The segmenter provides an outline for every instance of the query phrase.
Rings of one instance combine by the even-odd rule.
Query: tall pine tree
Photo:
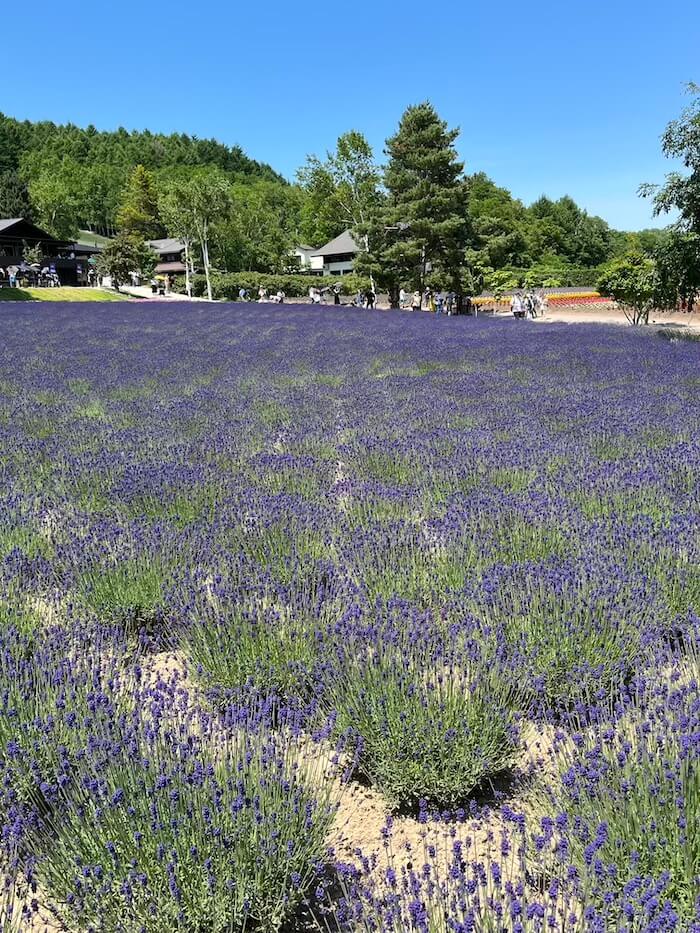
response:
[[[155,181],[152,174],[142,165],[137,165],[129,179],[117,215],[117,224],[121,232],[140,237],[146,240],[158,238],[164,236],[164,229],[159,213],[158,194]]]
[[[449,129],[428,101],[408,108],[403,115],[397,133],[386,142],[386,153],[389,158],[384,177],[387,197],[381,219],[381,230],[377,231],[381,245],[376,258],[385,285],[394,293],[400,286],[422,289],[428,284],[434,287],[458,289],[470,237],[467,206],[467,187],[462,164],[453,145],[460,131]]]

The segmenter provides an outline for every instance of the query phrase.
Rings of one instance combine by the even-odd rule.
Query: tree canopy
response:
[[[0,114],[0,216],[26,216],[61,239],[73,239],[81,228],[112,236],[119,231],[150,239],[166,233],[188,240],[192,263],[203,266],[201,243],[178,232],[193,223],[183,202],[196,178],[218,179],[214,187],[226,189],[225,203],[207,225],[208,262],[213,269],[281,273],[292,267],[291,250],[301,244],[317,247],[349,228],[362,249],[357,268],[380,277],[380,285],[417,283],[429,277],[445,286],[460,279],[464,287],[488,286],[501,271],[507,278],[535,283],[591,284],[600,265],[630,250],[650,251],[664,236],[656,230],[629,234],[611,230],[604,220],[590,215],[567,196],[556,200],[543,196],[528,207],[482,172],[466,175],[455,148],[456,131],[448,128],[429,102],[407,109],[395,134],[386,141],[386,166],[379,165],[367,139],[357,129],[342,134],[324,158],[310,156],[291,185],[270,167],[247,157],[239,147],[185,135],[119,130],[110,132],[48,122],[31,123]],[[674,179],[658,204],[686,204],[688,217],[693,216],[698,169],[693,147],[698,140],[693,119],[670,127],[664,145],[669,153],[686,153],[691,181]]]

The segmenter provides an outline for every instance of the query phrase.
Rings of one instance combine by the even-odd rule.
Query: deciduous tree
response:
[[[299,178],[308,196],[307,219],[305,231],[318,242],[335,236],[347,229],[351,230],[364,253],[370,253],[370,232],[381,205],[380,172],[375,162],[372,148],[362,133],[352,130],[338,137],[335,151],[328,152],[324,162],[313,156],[308,157],[306,165],[299,171]],[[313,227],[309,222],[309,216],[313,218]]]
[[[611,262],[600,277],[598,287],[602,294],[613,298],[623,310],[629,322],[634,325],[647,324],[650,311],[667,307],[671,297],[668,293],[656,262],[653,258],[640,253],[630,253]]]
[[[193,249],[197,236],[197,228],[195,222],[192,193],[189,182],[185,179],[175,179],[162,191],[159,201],[160,214],[168,234],[180,240],[184,246],[186,292],[189,298],[192,294],[191,287],[193,268]]]
[[[190,201],[193,225],[201,252],[203,265],[207,286],[207,294],[209,301],[213,300],[211,284],[210,239],[212,226],[226,216],[230,206],[229,185],[224,175],[217,171],[200,171],[190,179],[187,191]]]
[[[113,287],[118,288],[129,281],[132,272],[148,278],[152,273],[157,261],[156,256],[143,240],[132,233],[120,232],[105,248],[98,258],[98,263],[97,267],[101,274],[110,276]]]

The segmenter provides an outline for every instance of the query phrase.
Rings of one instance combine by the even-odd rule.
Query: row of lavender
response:
[[[5,597],[0,605],[0,761],[8,930],[48,913],[72,930],[639,930],[700,930],[700,545],[699,365],[697,346],[607,328],[515,326],[513,322],[442,321],[293,308],[169,306],[167,319],[160,310],[112,306],[109,312],[71,308],[9,312],[0,357],[0,420],[3,502],[0,553]],[[381,791],[393,811],[413,814],[425,828],[421,852],[393,851],[389,824],[379,853],[345,859],[329,850],[337,806],[349,783],[360,780]]]

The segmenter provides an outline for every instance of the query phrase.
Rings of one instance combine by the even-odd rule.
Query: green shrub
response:
[[[344,657],[328,698],[337,717],[336,724],[341,734],[356,737],[358,772],[381,790],[395,806],[414,806],[422,799],[441,807],[456,805],[490,777],[512,765],[516,739],[514,690],[508,686],[495,665],[478,663],[466,668],[436,664],[416,651],[378,643],[364,653],[351,648]]]
[[[369,279],[353,274],[342,276],[317,276],[294,274],[274,274],[251,272],[249,273],[213,273],[212,278],[212,291],[214,299],[232,301],[239,300],[239,292],[242,287],[249,291],[251,301],[257,301],[258,289],[263,285],[271,296],[281,288],[288,299],[296,297],[308,297],[309,287],[327,288],[339,285],[343,295],[349,296],[369,287]],[[206,293],[206,281],[203,275],[195,275],[192,282],[192,293],[194,297],[204,297]],[[173,290],[184,294],[185,289],[184,277],[177,277]]]
[[[233,731],[224,733],[206,714],[178,712],[175,720],[160,712],[173,704],[168,684],[136,696],[138,706],[146,710],[139,721],[115,723],[115,735],[97,750],[94,740],[74,767],[69,781],[53,792],[56,802],[42,822],[28,832],[37,860],[35,875],[53,910],[68,929],[181,931],[219,933],[243,933],[250,930],[276,931],[293,918],[299,903],[315,889],[335,814],[337,786],[329,773],[328,755],[321,755],[309,739],[292,737],[296,729],[272,731],[256,710],[234,718]]]
[[[166,576],[162,564],[156,559],[143,557],[123,561],[112,567],[94,567],[84,572],[79,579],[79,591],[86,604],[104,621],[121,625],[126,635],[134,636],[143,630],[150,631],[156,628],[164,617],[164,592]]]
[[[543,580],[534,574],[521,573],[515,582],[509,579],[473,609],[486,625],[498,631],[512,658],[517,675],[530,685],[537,697],[549,710],[563,711],[578,702],[592,699],[599,690],[615,692],[642,661],[642,632],[659,622],[661,607],[650,600],[640,600],[633,585],[615,582],[613,575],[607,588],[578,570],[576,576],[561,584],[556,570]],[[534,565],[542,575],[542,565]]]
[[[237,604],[213,608],[200,613],[183,638],[185,650],[204,686],[225,700],[228,694],[244,687],[250,688],[259,693],[270,693],[289,698],[308,693],[311,674],[316,658],[316,653],[313,633],[301,618],[287,610],[266,608],[262,605],[251,605],[247,609]]]

